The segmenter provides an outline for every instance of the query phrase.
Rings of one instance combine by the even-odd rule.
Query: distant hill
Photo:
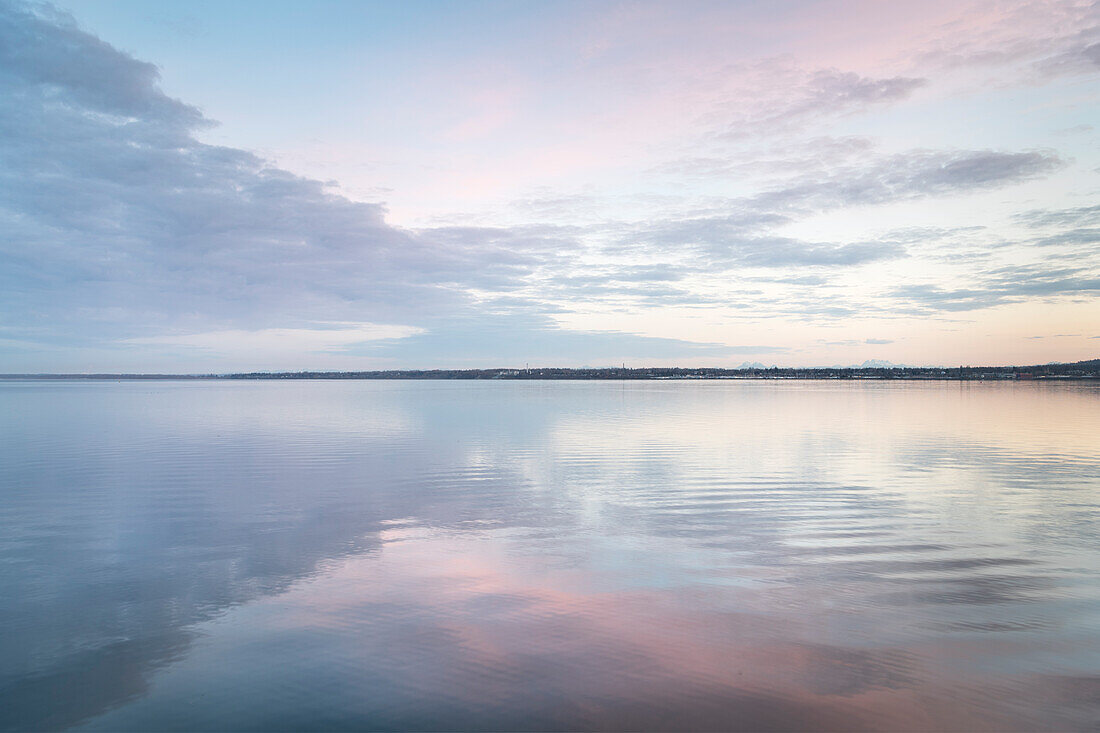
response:
[[[872,359],[864,361],[859,367],[851,367],[854,368],[907,368],[907,365],[897,364],[883,360]]]

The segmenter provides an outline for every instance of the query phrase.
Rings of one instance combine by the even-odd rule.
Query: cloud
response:
[[[1055,77],[1094,73],[1100,63],[1100,9],[1095,2],[1070,2],[1020,3],[1003,5],[991,13],[974,12],[930,43],[924,52],[914,55],[921,68],[937,67],[948,70],[964,68],[1001,68],[998,83],[1012,82],[1039,83]]]
[[[894,340],[888,339],[873,338],[869,338],[864,341],[865,344],[872,345],[882,345],[894,343]]]
[[[421,360],[540,357],[567,360],[773,353],[774,346],[706,344],[620,332],[571,332],[557,327],[552,314],[595,305],[604,308],[704,306],[757,314],[829,319],[897,307],[902,313],[965,310],[1024,299],[1095,293],[1095,273],[1086,269],[1056,275],[1051,267],[1016,282],[997,272],[970,273],[956,284],[887,282],[878,298],[843,297],[840,271],[906,258],[930,237],[919,232],[817,242],[784,235],[784,227],[823,212],[986,191],[1049,175],[1066,164],[1055,150],[914,150],[888,155],[877,152],[870,138],[817,136],[802,142],[778,139],[756,157],[748,148],[726,154],[742,133],[801,129],[811,122],[905,99],[925,83],[920,76],[803,69],[790,61],[775,59],[736,69],[755,93],[750,104],[728,95],[716,118],[725,136],[708,154],[669,164],[718,187],[722,176],[766,175],[764,190],[743,186],[741,196],[639,190],[631,202],[644,213],[635,220],[607,215],[600,196],[547,194],[517,203],[514,209],[560,221],[568,208],[583,208],[586,226],[543,224],[401,228],[387,223],[385,207],[339,196],[325,183],[285,171],[249,151],[203,143],[197,135],[214,123],[195,107],[162,93],[156,66],[133,58],[77,27],[71,18],[46,6],[0,4],[0,261],[0,330],[4,352],[46,352],[59,347],[237,354],[302,353]],[[1065,257],[1095,248],[1098,209],[1088,207],[1026,211],[1016,222],[1035,232],[1030,244]],[[1075,42],[1089,61],[1093,42],[1082,35]],[[945,247],[958,240],[958,230],[939,229]],[[1044,58],[1076,49],[1068,39]],[[760,289],[760,281],[797,287]],[[831,283],[827,300],[813,289]]]
[[[1084,227],[1062,231],[1056,234],[1033,240],[1032,245],[1045,247],[1058,246],[1085,247],[1091,250],[1095,249],[1094,245],[1100,244],[1100,227]]]
[[[423,328],[375,324],[318,324],[323,327],[308,329],[272,328],[252,331],[232,330],[124,339],[123,344],[179,347],[211,351],[229,356],[251,355],[259,358],[305,352],[339,351],[366,342],[407,338],[424,332]]]
[[[59,93],[53,100],[55,104],[75,103],[77,107],[112,116],[116,122],[161,122],[169,129],[184,130],[209,123],[197,109],[154,91],[159,75],[155,66],[120,53],[108,44],[80,30],[69,16],[48,6],[38,6],[33,11],[6,3],[0,15],[0,35],[5,41],[0,47],[0,66],[8,77],[20,78],[32,88]]]
[[[809,70],[801,68],[785,58],[766,60],[750,66],[729,67],[725,72],[726,76],[740,80],[727,91],[728,101],[721,103],[712,117],[718,119],[725,118],[717,137],[729,140],[788,132],[802,127],[814,120],[861,111],[871,106],[892,103],[905,99],[928,82],[925,78],[897,76],[877,78],[832,68]]]
[[[754,208],[778,212],[826,210],[850,206],[879,204],[933,196],[941,196],[989,189],[1036,178],[1053,172],[1065,164],[1053,150],[1010,152],[986,150],[937,151],[915,150],[905,153],[881,157],[863,166],[847,166],[823,175],[816,174],[793,180],[785,185],[752,198],[747,203]]]
[[[874,142],[871,138],[860,136],[818,136],[808,140],[786,141],[776,144],[772,144],[763,149],[745,149],[735,148],[724,155],[714,155],[707,157],[691,157],[670,161],[654,167],[652,173],[697,178],[709,178],[740,177],[762,174],[771,177],[804,173],[811,170],[821,170],[849,162],[854,158],[867,155],[873,152]]]
[[[820,286],[825,285],[829,282],[827,278],[819,275],[801,275],[799,276],[777,277],[772,278],[762,277],[753,279],[757,281],[791,285],[815,286]]]
[[[727,201],[726,206],[737,213],[726,215],[725,220],[743,231],[747,228],[781,224],[797,215],[852,206],[874,205],[927,197],[951,195],[986,190],[1043,177],[1061,168],[1066,164],[1055,151],[1047,149],[1024,151],[970,150],[912,150],[891,155],[874,154],[869,147],[838,145],[834,138],[819,138],[809,142],[809,150],[784,158],[767,157],[762,160],[744,161],[738,152],[727,158],[689,159],[667,164],[661,170],[707,176],[733,175],[756,169],[767,170],[773,173],[793,171],[793,175],[759,194]],[[824,147],[820,155],[813,153],[815,144]]]
[[[129,57],[75,26],[71,19],[55,10],[0,5],[0,216],[0,308],[5,326],[18,325],[16,337],[42,343],[80,343],[161,338],[164,332],[202,334],[220,344],[229,332],[273,335],[283,328],[305,337],[314,322],[388,323],[410,328],[442,311],[474,310],[473,290],[503,292],[517,288],[537,269],[567,259],[578,244],[562,227],[398,229],[386,223],[382,206],[356,202],[329,192],[323,183],[283,171],[245,151],[201,143],[194,133],[210,123],[197,109],[162,94],[155,66]],[[314,343],[324,346],[336,334],[323,330]]]
[[[808,242],[786,237],[768,236],[743,227],[732,217],[706,217],[702,218],[665,222],[657,225],[643,224],[621,244],[630,248],[657,251],[675,249],[682,256],[693,255],[708,263],[708,269],[727,269],[734,266],[754,267],[827,266],[855,265],[903,256],[904,248],[892,242],[868,242],[845,244]],[[761,227],[758,231],[763,232],[770,228]]]
[[[1017,214],[1015,220],[1031,228],[1062,227],[1095,224],[1100,223],[1100,205],[1062,209],[1035,209]]]
[[[848,244],[833,244],[809,243],[790,239],[776,238],[754,242],[750,251],[743,251],[740,261],[746,265],[757,267],[776,267],[812,265],[821,266],[850,266],[887,259],[893,259],[904,255],[904,249],[892,243],[886,242],[864,242]]]
[[[809,242],[769,234],[778,226],[812,214],[855,206],[877,205],[927,197],[955,195],[1014,184],[1050,173],[1064,164],[1056,153],[1046,150],[1011,152],[984,150],[939,151],[917,150],[875,158],[860,165],[850,165],[798,175],[771,189],[753,196],[726,200],[723,214],[639,224],[608,249],[625,248],[632,251],[652,251],[673,248],[706,261],[712,268],[753,267],[853,266],[906,256],[903,242],[890,239],[845,243]]]
[[[1100,42],[1079,42],[1060,53],[1041,60],[1035,64],[1035,68],[1042,74],[1046,76],[1056,76],[1095,73],[1100,67]],[[1095,28],[1091,29],[1095,33]]]
[[[932,284],[907,285],[894,289],[889,295],[904,305],[926,312],[943,311],[956,312],[977,310],[1030,299],[1082,295],[1092,296],[1100,292],[1100,276],[1082,268],[1065,268],[1051,269],[1038,265],[1009,267],[976,274],[971,287],[959,288],[945,288]]]

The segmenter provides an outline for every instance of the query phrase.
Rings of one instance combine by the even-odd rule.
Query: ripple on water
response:
[[[294,382],[0,383],[0,622],[0,729],[556,729],[937,730],[1090,729],[1100,717],[1100,585],[1098,576],[1100,389],[1086,384],[952,385],[942,384]]]

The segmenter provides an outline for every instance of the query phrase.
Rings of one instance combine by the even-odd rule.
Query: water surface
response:
[[[117,730],[348,729],[1096,730],[1100,714],[1100,385],[869,382],[105,382],[9,381],[0,389],[0,728]]]

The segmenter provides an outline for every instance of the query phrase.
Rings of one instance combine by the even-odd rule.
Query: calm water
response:
[[[0,382],[0,729],[228,729],[1050,729],[1097,730],[1100,722],[1100,384],[926,384],[720,381],[716,382]]]

